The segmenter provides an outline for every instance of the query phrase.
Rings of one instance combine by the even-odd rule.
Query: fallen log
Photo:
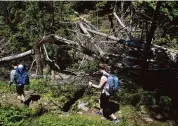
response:
[[[82,21],[92,28],[93,29],[97,31],[99,30],[88,21],[82,17],[76,12],[74,12],[80,19]]]
[[[90,34],[89,34],[87,30],[80,21],[79,24],[79,25],[81,29],[84,33],[85,34],[90,38],[92,43],[95,43],[93,42],[94,40]],[[99,52],[100,56],[103,56],[105,53],[103,51],[98,45],[94,44],[94,46]]]
[[[86,28],[88,32],[89,31],[90,32],[98,35],[104,37],[115,41],[119,41],[121,39],[119,38],[115,38],[117,37],[106,35],[108,34],[103,33],[93,30]]]
[[[21,58],[29,55],[32,55],[34,51],[32,50],[34,49],[30,50],[29,50],[25,52],[18,54],[14,55],[1,58],[0,57],[0,62],[9,61],[15,59]]]

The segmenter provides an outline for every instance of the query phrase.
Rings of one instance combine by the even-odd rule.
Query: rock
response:
[[[76,112],[81,115],[84,113],[82,112]]]
[[[78,104],[78,109],[81,109],[85,111],[88,111],[89,109],[89,108],[85,106],[89,104],[87,102],[83,102]]]
[[[31,77],[33,79],[44,78],[43,75],[31,74],[30,78]]]
[[[42,103],[45,105],[47,105],[47,102]]]
[[[152,119],[148,117],[143,117],[144,118],[141,118],[147,122],[153,122],[153,119]]]
[[[155,119],[160,120],[164,118],[161,114],[157,114],[155,117]]]

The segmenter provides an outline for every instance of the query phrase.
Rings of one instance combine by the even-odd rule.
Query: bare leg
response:
[[[113,120],[118,118],[112,113],[111,115],[110,115]]]
[[[26,100],[24,94],[21,94],[21,99],[24,103]]]
[[[101,113],[103,113],[103,109],[102,109],[100,104],[100,100],[99,98],[99,103],[98,107],[99,107]]]

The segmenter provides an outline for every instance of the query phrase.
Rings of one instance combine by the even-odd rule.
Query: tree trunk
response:
[[[96,34],[100,36],[105,37],[112,40],[117,41],[121,40],[119,39],[121,38],[117,38],[113,36],[108,36],[108,35],[104,33],[98,32],[97,31],[86,28],[87,30],[88,31],[92,33]]]
[[[146,43],[144,47],[143,64],[142,62],[141,75],[145,76],[144,75],[145,69],[148,67],[147,64],[148,66],[147,61],[148,57],[148,53],[150,49],[151,44],[155,31],[157,27],[155,20],[156,21],[157,20],[160,7],[161,7],[161,3],[163,2],[159,1],[158,0],[156,7],[152,20],[152,23],[149,31],[147,36],[146,37]]]
[[[56,79],[55,76],[55,71],[53,70],[51,70],[51,79],[53,84],[55,84]]]
[[[40,48],[35,48],[35,53],[36,67],[36,74],[39,75],[43,75],[43,71],[41,59],[41,55]]]
[[[43,75],[43,71],[41,58],[40,46],[42,46],[38,44],[44,39],[37,41],[34,46],[35,53],[36,67],[36,74],[39,75]]]

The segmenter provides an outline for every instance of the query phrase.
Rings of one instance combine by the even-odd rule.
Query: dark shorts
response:
[[[100,106],[103,110],[103,114],[105,117],[109,117],[112,113],[111,109],[110,108],[110,101],[109,103],[110,96],[108,96],[104,93],[102,93],[100,97]]]
[[[100,106],[101,108],[105,108],[109,107],[109,100],[110,96],[108,96],[104,93],[102,93],[100,97]]]
[[[24,94],[24,86],[16,86],[16,91],[18,95]]]

